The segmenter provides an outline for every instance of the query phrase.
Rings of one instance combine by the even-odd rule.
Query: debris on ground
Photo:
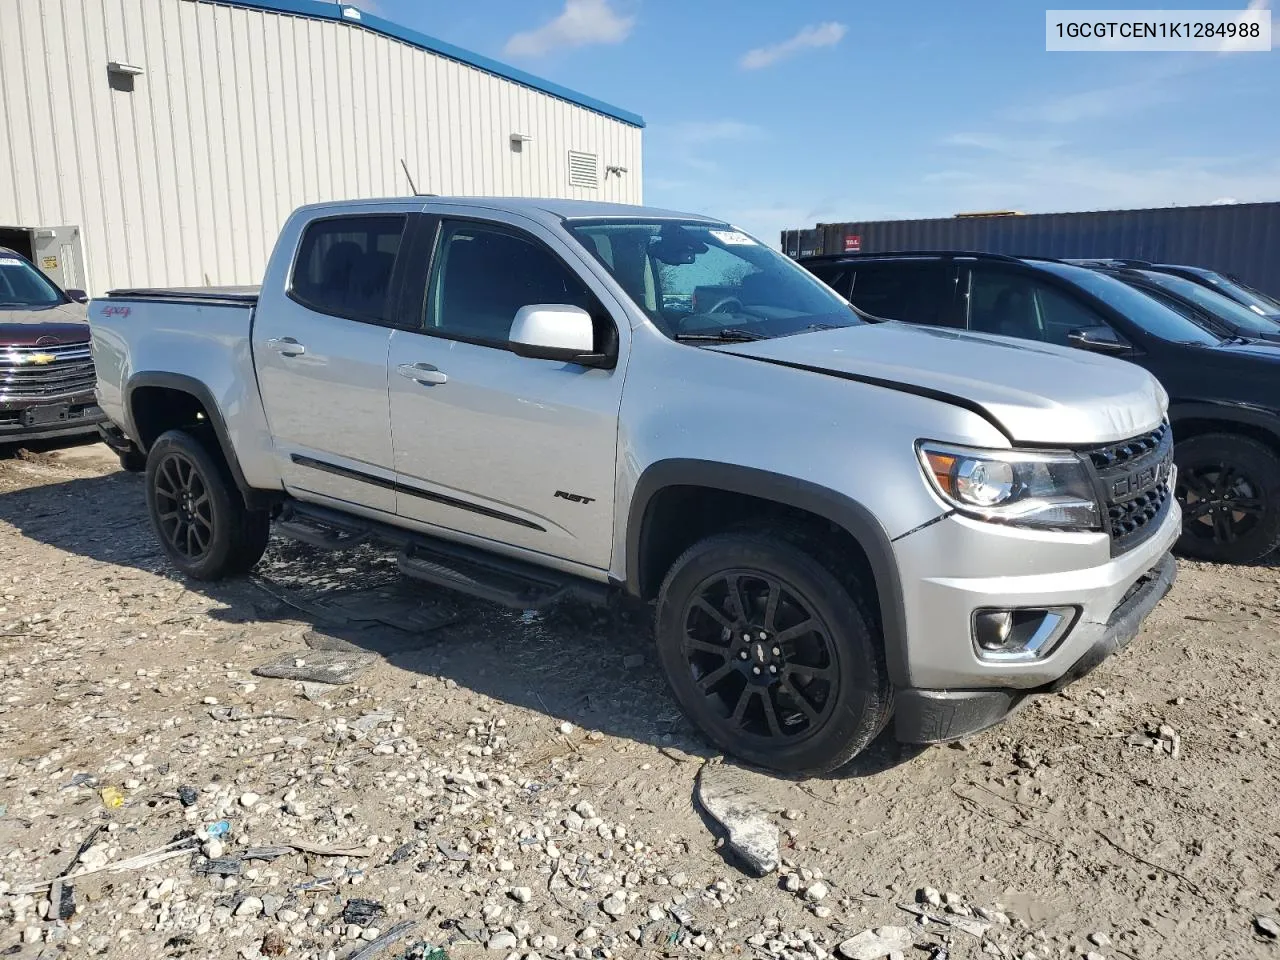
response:
[[[287,653],[274,660],[253,668],[252,673],[259,677],[338,685],[352,684],[375,660],[374,655],[356,652],[317,650],[309,649],[295,653]]]
[[[777,870],[780,862],[779,846],[780,834],[779,828],[758,804],[749,789],[750,775],[739,768],[721,763],[703,765],[699,771],[696,784],[697,803],[726,830],[726,845],[755,875],[764,876]]]

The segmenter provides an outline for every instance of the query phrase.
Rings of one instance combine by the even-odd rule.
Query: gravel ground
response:
[[[276,540],[253,578],[212,586],[178,580],[163,564],[144,515],[140,479],[119,472],[103,447],[89,446],[0,460],[0,955],[23,957],[545,958],[716,955],[759,957],[1279,958],[1280,845],[1276,697],[1280,573],[1273,566],[1217,567],[1183,562],[1178,584],[1132,647],[1062,694],[1037,701],[1003,726],[962,745],[916,750],[881,741],[839,776],[798,782],[741,771],[711,754],[672,704],[650,653],[645,612],[565,607],[543,617],[519,615],[399,580],[388,557],[367,550],[328,554]],[[740,787],[781,831],[781,871],[760,879],[743,870],[694,801],[699,780]],[[357,674],[351,684],[327,685],[254,675],[269,663],[281,674],[335,666]]]

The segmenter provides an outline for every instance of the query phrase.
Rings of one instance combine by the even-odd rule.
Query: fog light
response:
[[[1028,661],[1039,659],[1048,654],[1074,623],[1077,612],[1076,607],[1053,607],[1049,608],[987,609],[976,611],[973,616],[973,637],[978,656],[984,660],[1006,662]]]

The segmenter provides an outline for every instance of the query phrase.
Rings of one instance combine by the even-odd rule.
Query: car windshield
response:
[[[24,259],[4,252],[0,252],[0,308],[44,308],[63,303],[64,299],[58,289]]]
[[[1280,302],[1238,280],[1210,270],[1197,270],[1197,274],[1225,295],[1243,304],[1257,315],[1280,318]]]
[[[864,322],[850,304],[794,262],[729,225],[696,221],[597,219],[570,221],[565,224],[579,243],[607,269],[630,298],[668,337],[693,340],[745,340],[778,337],[809,331],[857,325]]]
[[[1268,319],[1245,306],[1194,281],[1161,272],[1144,270],[1139,273],[1152,283],[1192,303],[1212,316],[1221,320],[1242,336],[1265,336],[1280,333],[1280,322]]]
[[[1150,335],[1167,341],[1212,346],[1221,343],[1221,338],[1164,305],[1115,278],[1091,269],[1063,263],[1038,262],[1037,266],[1060,276],[1092,294]]]

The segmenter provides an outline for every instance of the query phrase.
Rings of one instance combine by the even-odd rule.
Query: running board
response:
[[[608,585],[461,544],[435,538],[316,505],[292,501],[286,505],[274,528],[282,535],[324,549],[343,549],[371,541],[397,550],[398,569],[408,577],[516,609],[542,609],[569,596],[595,604],[606,604],[613,590]]]

